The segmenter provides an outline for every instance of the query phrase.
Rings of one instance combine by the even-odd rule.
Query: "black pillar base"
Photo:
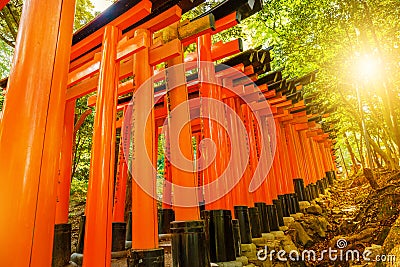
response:
[[[207,230],[208,227],[208,242],[210,254],[210,262],[227,262],[236,260],[235,253],[235,245],[232,222],[232,215],[230,210],[211,210],[209,214],[209,220],[205,222]]]
[[[316,184],[314,184],[316,183],[312,184],[312,188],[314,196],[314,199],[319,198],[319,194],[318,189]]]
[[[257,207],[251,207],[248,209],[249,213],[250,224],[251,226],[252,238],[261,238],[262,236],[262,232],[260,219],[260,215],[259,211]]]
[[[71,254],[71,231],[72,229],[71,224],[56,224],[54,230],[53,255],[52,253],[52,267],[63,267],[67,265],[69,263]]]
[[[278,199],[280,200],[282,212],[282,216],[285,217],[289,217],[290,215],[289,206],[288,204],[290,203],[287,203],[285,195],[278,195]]]
[[[333,185],[335,177],[335,172],[333,171],[329,171],[327,172],[326,173],[326,177],[327,175],[329,185]]]
[[[172,241],[172,248],[173,266],[188,266],[199,267],[210,266],[210,259],[209,250],[206,243],[205,222],[201,220],[202,221],[191,221],[181,222],[177,221],[171,223]],[[160,266],[158,265],[150,265],[153,266]]]
[[[242,244],[251,244],[252,242],[252,234],[251,230],[249,214],[247,206],[235,206],[234,209],[235,217],[239,222],[241,241]]]
[[[126,228],[126,223],[124,222],[119,223],[117,222],[113,222],[112,225],[112,252],[116,252],[125,251],[125,246]]]
[[[325,176],[323,180],[325,188],[326,189],[328,189],[330,187],[329,184],[327,176],[326,178]]]
[[[85,234],[86,216],[82,214],[81,219],[79,226],[78,243],[77,241],[76,253],[81,254],[83,254],[84,248],[84,238]]]
[[[306,199],[305,191],[304,180],[300,178],[293,180],[295,191],[295,192],[297,195],[299,201],[305,201]]]
[[[312,197],[309,186],[308,184],[305,188],[304,193],[305,191],[305,197],[304,201],[311,201],[312,199]]]
[[[256,203],[255,204],[255,205],[258,209],[260,216],[261,229],[262,233],[269,233],[270,231],[269,219],[268,216],[267,207],[266,203],[260,202]]]
[[[240,231],[239,222],[237,219],[233,219],[232,221],[233,233],[234,240],[235,254],[236,257],[240,257],[241,255],[241,244]]]
[[[128,220],[126,234],[126,241],[132,241],[132,212],[130,211],[128,216]]]
[[[174,221],[175,221],[175,214],[173,209],[162,209],[158,210],[158,233],[161,234],[167,234],[171,233],[170,227],[170,223]]]
[[[266,207],[268,215],[270,230],[271,231],[279,231],[279,224],[277,210],[275,205],[267,205]]]
[[[164,249],[153,249],[151,250],[132,250],[130,258],[128,258],[127,263],[128,263],[128,267],[164,267]]]
[[[314,184],[310,184],[307,186],[310,197],[310,201],[314,200],[317,196],[316,195],[315,189],[313,185]]]
[[[294,213],[296,213],[300,212],[300,207],[298,198],[296,193],[292,194],[291,193],[291,198],[294,209]]]
[[[325,192],[325,190],[322,180],[318,180],[317,183],[317,187],[319,195],[320,194],[324,194]]]
[[[313,184],[314,195],[315,193],[315,198],[319,198],[319,192],[318,187],[316,183]]]
[[[296,212],[293,200],[292,194],[284,194],[285,198],[286,204],[288,208],[289,216],[292,214],[295,214]]]
[[[281,203],[282,202],[278,199],[274,199],[273,202],[277,212],[278,220],[278,225],[280,226],[284,226],[283,213]]]

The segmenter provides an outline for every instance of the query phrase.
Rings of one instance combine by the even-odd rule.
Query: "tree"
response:
[[[400,79],[399,75],[400,61],[398,28],[399,29],[400,2],[392,0],[379,1],[375,0],[336,0],[306,1],[291,0],[287,1],[269,0],[264,2],[264,10],[243,22],[240,27],[246,34],[248,46],[252,47],[273,45],[274,60],[273,69],[284,68],[284,74],[291,77],[300,76],[316,69],[319,70],[317,82],[305,88],[304,96],[317,94],[316,104],[322,108],[329,109],[333,107],[337,110],[330,118],[323,120],[328,124],[333,121],[337,122],[336,134],[343,151],[347,151],[344,139],[345,134],[355,131],[357,136],[368,139],[374,156],[385,163],[386,167],[399,168],[398,162],[400,157],[399,120],[399,89]],[[366,54],[381,62],[380,71],[360,80],[354,67],[357,63],[358,58]],[[367,137],[362,137],[361,120],[355,87],[361,89],[362,107],[366,123]],[[360,153],[365,153],[365,142],[361,142]],[[353,148],[362,139],[352,143]]]
[[[11,0],[0,12],[0,78],[5,77],[8,75],[11,64],[11,60],[16,41],[20,18],[21,16],[23,4],[23,0]],[[77,0],[76,8],[74,30],[78,29],[87,23],[94,18],[94,6],[90,0]]]

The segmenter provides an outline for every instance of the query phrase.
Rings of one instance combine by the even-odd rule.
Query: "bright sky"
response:
[[[112,1],[110,0],[91,0],[91,1],[94,5],[95,6],[94,10],[97,11],[101,12],[103,11],[112,4]]]

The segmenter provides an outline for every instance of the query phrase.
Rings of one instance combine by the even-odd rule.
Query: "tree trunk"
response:
[[[375,178],[374,177],[372,170],[368,168],[364,168],[363,171],[364,175],[373,189],[376,190],[380,189],[379,188],[379,186]]]
[[[346,133],[343,134],[344,136],[346,147],[350,155],[353,166],[352,168],[354,173],[357,173],[358,168],[357,166],[357,162],[355,158],[355,155],[352,148],[350,144]]]
[[[360,144],[359,145],[358,141],[355,131],[353,131],[353,134],[357,148],[360,158],[360,162],[363,168],[365,167],[365,161],[362,150],[363,135],[361,134],[360,140]]]
[[[370,136],[367,136],[368,139],[370,144],[374,150],[375,151],[382,157],[386,164],[386,165],[389,169],[393,169],[394,165],[393,166],[393,162],[390,156],[382,150]]]

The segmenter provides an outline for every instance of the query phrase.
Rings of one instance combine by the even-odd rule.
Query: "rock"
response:
[[[263,261],[261,266],[264,267],[272,267],[273,265],[272,261],[268,259],[269,260]]]
[[[382,246],[373,244],[372,245],[371,247],[366,247],[364,251],[365,253],[365,251],[369,251],[371,253],[367,256],[371,259],[375,259],[378,255],[382,255]]]
[[[284,232],[288,230],[288,226],[281,226],[280,225],[279,230]]]
[[[313,241],[310,237],[306,232],[300,223],[296,222],[295,222],[291,224],[291,228],[296,230],[296,236],[298,241],[305,247],[309,247],[313,242]]]
[[[268,258],[265,260],[255,260],[250,262],[250,263],[256,265],[254,266],[267,267],[272,267],[273,265],[271,261],[268,256]]]
[[[232,262],[228,262],[216,263],[218,267],[241,267],[243,266],[242,262],[238,261],[230,261]]]
[[[240,256],[242,257],[238,257],[237,256],[236,261],[241,262],[243,266],[245,266],[249,264],[248,258],[244,256]]]
[[[318,219],[320,223],[321,227],[323,231],[327,231],[328,229],[329,224],[326,218],[324,217],[318,217]]]
[[[304,214],[302,213],[295,213],[297,214],[292,214],[291,217],[292,217],[296,220],[302,220],[304,216]]]
[[[246,252],[242,252],[242,255],[248,258],[249,261],[253,260],[257,260],[258,259],[257,256],[257,252],[255,251],[248,251]]]
[[[242,255],[246,257],[250,260],[257,260],[257,249],[255,244],[243,244],[241,245],[242,251]]]
[[[272,231],[271,234],[273,234],[276,240],[278,238],[283,238],[285,235],[283,231]]]
[[[392,227],[383,244],[383,254],[388,255],[390,251],[391,251],[400,244],[400,216],[399,216]]]
[[[258,247],[264,247],[266,243],[266,240],[263,238],[253,238],[252,240],[253,244],[254,244]]]
[[[330,240],[330,245],[332,248],[337,247],[336,245],[338,244],[339,240],[345,240],[347,244],[362,243],[367,243],[371,242],[372,239],[377,230],[376,228],[368,228],[356,234],[354,234],[350,236],[337,236]],[[387,254],[387,252],[383,251],[383,254]]]
[[[291,223],[292,223],[296,220],[292,217],[294,215],[291,215],[291,217],[285,217],[283,218],[284,222],[284,225],[288,227]]]
[[[271,241],[275,240],[275,236],[271,233],[263,233],[262,236],[266,241]]]
[[[270,251],[279,249],[280,246],[280,242],[278,241],[267,241],[266,246],[269,252]]]
[[[297,247],[292,243],[291,245],[285,245],[283,248],[287,254],[289,254],[294,251],[298,251]]]
[[[303,211],[311,205],[310,202],[306,201],[299,201],[300,210]]]
[[[306,208],[306,212],[310,214],[321,215],[322,213],[322,209],[318,204],[314,204],[314,205],[309,206],[311,207]]]
[[[71,256],[70,260],[72,260],[70,261],[78,265],[82,265],[83,261],[83,254],[75,253],[74,252]]]
[[[241,244],[241,251],[244,252],[252,251],[256,251],[256,248],[255,244]]]
[[[314,234],[318,234],[319,236],[323,238],[326,236],[325,232],[327,231],[328,227],[328,223],[326,219],[324,217],[320,216],[307,216],[301,223],[308,235],[313,236]]]

